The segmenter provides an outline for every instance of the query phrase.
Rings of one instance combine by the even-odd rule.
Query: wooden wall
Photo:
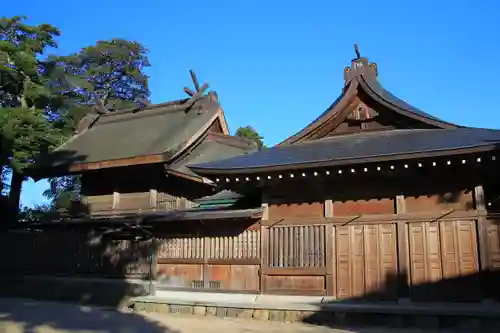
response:
[[[49,276],[73,276],[115,278],[144,278],[149,277],[153,250],[152,243],[148,241],[134,241],[125,237],[111,237],[110,233],[101,232],[87,228],[79,230],[59,228],[40,231],[3,231],[0,235],[0,274],[37,274]]]
[[[500,294],[480,285],[487,282],[491,285],[492,277],[500,267],[500,224],[485,220],[489,213],[481,207],[481,198],[477,196],[477,188],[441,188],[426,186],[425,190],[401,189],[392,192],[387,190],[373,191],[373,187],[368,191],[353,193],[354,190],[331,192],[320,190],[328,187],[316,185],[315,198],[300,198],[301,193],[309,192],[284,190],[289,196],[275,194],[280,191],[273,187],[266,199],[267,219],[262,221],[262,264],[261,288],[264,293],[319,295],[333,296],[339,299],[394,300],[400,298],[408,298],[414,301],[466,301],[475,302],[485,298],[499,298]],[[291,193],[297,196],[290,200]]]
[[[167,237],[159,240],[157,276],[161,286],[167,287],[224,290],[255,292],[259,292],[259,270],[261,245],[260,228],[250,228],[235,235],[219,236],[209,236]]]
[[[86,210],[93,214],[128,213],[140,211],[165,211],[193,207],[194,203],[191,199],[197,196],[201,196],[206,193],[192,185],[185,187],[181,180],[177,180],[175,176],[167,177],[162,166],[154,165],[128,167],[117,170],[109,170],[105,169],[87,173],[82,176],[82,202]]]

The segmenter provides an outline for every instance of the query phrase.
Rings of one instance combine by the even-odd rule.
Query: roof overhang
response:
[[[215,208],[195,209],[181,210],[162,212],[153,212],[137,214],[127,214],[100,216],[89,216],[59,219],[29,224],[21,223],[13,228],[17,229],[36,228],[42,229],[45,228],[53,228],[69,226],[80,226],[84,227],[101,226],[117,226],[131,224],[146,226],[153,226],[158,223],[167,222],[194,221],[225,220],[237,220],[246,219],[257,220],[262,218],[264,209],[260,207],[259,208],[239,209],[221,209]]]
[[[499,150],[499,143],[495,143],[478,146],[453,149],[445,149],[430,151],[425,151],[397,154],[392,154],[372,156],[367,156],[356,158],[350,158],[331,160],[318,160],[313,162],[299,163],[281,164],[259,167],[225,169],[209,168],[190,166],[193,171],[211,178],[215,176],[234,175],[246,175],[273,172],[311,169],[315,168],[336,167],[363,164],[396,161],[412,159],[419,159],[437,157],[460,155],[489,152]]]
[[[62,164],[56,167],[50,168],[38,168],[36,164],[25,172],[27,176],[31,177],[37,181],[43,178],[56,177],[65,175],[78,174],[83,172],[96,170],[139,165],[163,163],[171,159],[167,154],[157,154],[155,155],[148,155],[132,157],[127,158],[110,160],[94,162],[70,164],[66,165]]]

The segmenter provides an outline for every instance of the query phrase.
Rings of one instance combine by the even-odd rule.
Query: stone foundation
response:
[[[500,332],[500,326],[494,317],[486,317],[476,316],[472,317],[462,316],[428,315],[397,314],[336,311],[309,311],[277,309],[247,308],[220,306],[187,305],[135,301],[132,306],[134,311],[143,312],[153,312],[202,316],[213,316],[223,318],[240,318],[258,320],[267,320],[292,323],[298,322],[333,327],[345,327],[376,326],[396,328],[403,328],[416,327],[427,330],[440,329],[453,329],[453,331],[476,332]]]

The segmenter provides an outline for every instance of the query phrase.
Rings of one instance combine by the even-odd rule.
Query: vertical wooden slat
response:
[[[478,217],[477,230],[479,245],[479,249],[480,267],[481,271],[488,271],[490,268],[489,251],[487,231],[486,222],[487,224],[486,218],[483,216]],[[474,186],[474,196],[475,208],[481,213],[486,214],[486,203],[484,191],[483,186]]]
[[[271,259],[274,267],[278,267],[279,265],[279,241],[278,228],[271,228],[273,232],[272,233],[273,254],[273,255]]]
[[[336,279],[337,296],[339,299],[343,299],[351,297],[352,274],[351,271],[351,253],[350,230],[349,226],[343,226],[341,227],[336,227],[335,243],[336,273],[335,277]]]
[[[283,264],[284,248],[283,250],[284,238],[284,228],[286,227],[281,227],[277,229],[278,233],[278,266],[280,267],[284,267]]]
[[[157,270],[158,262],[158,246],[159,244],[158,239],[154,238],[151,241],[151,253],[150,278],[151,282],[149,293],[150,291],[150,295],[154,296],[156,293]]]
[[[203,240],[203,249],[204,247],[203,253],[203,257],[204,263],[203,261],[202,276],[204,288],[209,288],[209,281],[211,280],[210,271],[208,263],[209,256],[211,243],[209,237],[204,237]]]
[[[316,266],[320,267],[325,265],[324,264],[324,255],[325,257],[324,248],[325,243],[324,240],[324,226],[322,225],[317,227],[317,230],[315,234],[315,240],[316,238],[318,244],[317,247],[319,252],[317,256],[316,262]]]
[[[248,231],[243,234],[242,238],[243,254],[242,254],[244,258],[246,258],[250,256],[251,250],[249,242],[249,231]]]
[[[261,247],[260,251],[261,253],[261,263],[259,273],[260,271],[260,289],[261,293],[265,293],[267,291],[266,284],[266,271],[269,265],[269,252],[268,254],[269,246],[269,229],[261,225],[260,231],[260,235],[261,239],[260,243]]]
[[[288,242],[289,238],[289,232],[290,228],[288,227],[284,227],[283,234],[283,240],[282,238],[283,244],[282,243],[283,253],[283,267],[289,267],[289,246]]]
[[[332,224],[328,224],[325,228],[325,254],[326,278],[326,288],[327,296],[336,296],[336,289],[335,262],[335,257],[336,259],[335,250],[335,229]]]
[[[304,267],[306,258],[307,258],[307,252],[306,254],[307,249],[305,245],[307,232],[306,231],[307,226],[300,226],[299,229],[299,235],[300,239],[299,244],[299,261],[300,259],[299,265],[300,267]]]
[[[324,216],[328,218],[329,217],[333,217],[334,215],[334,211],[333,200],[331,199],[326,199],[324,203]]]
[[[401,221],[403,222],[398,222],[396,226],[398,255],[397,259],[398,267],[398,294],[404,298],[408,298],[410,291],[411,279],[409,265],[409,249],[408,226],[407,222]],[[396,198],[396,214],[402,214],[406,213],[406,204],[405,199],[403,195],[398,195]]]
[[[299,253],[299,237],[298,228],[297,226],[293,226],[292,229],[292,235],[293,241],[292,239],[293,253],[293,266],[296,267],[298,266],[300,262]]]

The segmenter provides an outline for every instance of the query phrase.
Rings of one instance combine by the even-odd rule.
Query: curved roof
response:
[[[100,115],[91,115],[90,121],[84,121],[86,126],[81,131],[36,164],[37,171],[55,169],[67,170],[94,163],[104,163],[108,161],[113,161],[152,156],[158,156],[153,162],[169,162],[180,154],[191,144],[201,137],[213,122],[223,113],[219,103],[205,96],[190,104],[188,99],[161,104],[148,106],[140,109],[132,109],[112,112]]]
[[[410,158],[438,156],[468,153],[498,149],[500,144],[500,130],[465,128],[456,128],[454,129],[427,129],[393,130],[381,132],[368,132],[342,136],[336,136],[323,139],[307,141],[299,144],[278,146],[255,153],[209,163],[188,166],[195,172],[202,175],[215,174],[232,174],[253,173],[313,167],[334,166]]]
[[[298,132],[283,141],[279,145],[296,143],[306,138],[330,121],[341,123],[343,117],[352,110],[348,110],[349,102],[362,90],[368,97],[392,111],[404,116],[424,123],[434,128],[459,128],[460,126],[446,121],[425,112],[413,106],[399,98],[384,88],[377,79],[378,74],[377,65],[369,62],[367,58],[357,58],[352,60],[351,67],[345,68],[345,85],[342,92],[332,105],[317,118],[304,128]]]

